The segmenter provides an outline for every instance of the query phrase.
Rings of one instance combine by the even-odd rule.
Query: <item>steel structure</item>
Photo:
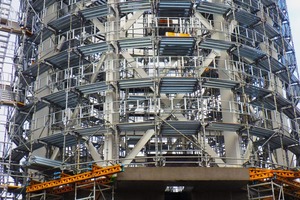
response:
[[[2,155],[2,174],[9,173],[2,185],[7,189],[7,180],[13,181],[15,186],[26,186],[26,177],[41,181],[52,181],[51,176],[59,171],[69,174],[81,174],[93,163],[104,166],[120,163],[128,167],[179,166],[202,167],[250,167],[291,169],[299,166],[299,123],[300,111],[297,106],[299,102],[300,88],[297,72],[297,67],[285,0],[212,0],[208,1],[174,0],[133,1],[100,0],[33,0],[20,2],[19,24],[3,26],[6,34],[18,34],[18,51],[13,60],[11,73],[16,77],[5,84],[1,75],[1,92],[14,92],[16,98],[8,100],[1,94],[1,107],[14,109],[2,129],[10,140],[4,139],[4,146],[10,143],[9,153]],[[27,195],[31,199],[53,195],[58,198],[78,190],[73,186],[68,189],[49,193],[45,190],[35,196]],[[27,194],[19,190],[14,191],[15,199],[20,192],[23,197]],[[0,70],[4,70],[4,60],[0,61]],[[10,1],[1,1],[1,5],[10,5]],[[5,47],[3,56],[7,52],[8,46]]]

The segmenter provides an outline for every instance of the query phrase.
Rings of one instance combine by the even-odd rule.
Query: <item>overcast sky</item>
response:
[[[300,66],[300,1],[298,0],[286,0],[288,8],[288,10],[290,21],[292,31],[292,35],[294,43],[296,54],[298,66],[298,70]]]

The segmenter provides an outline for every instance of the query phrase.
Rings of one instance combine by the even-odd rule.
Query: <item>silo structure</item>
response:
[[[21,32],[17,34],[19,49],[14,60],[17,81],[13,87],[23,104],[14,101],[15,111],[9,123],[11,127],[7,133],[13,144],[9,156],[8,179],[14,181],[11,194],[5,198],[48,199],[240,199],[300,199],[300,186],[297,180],[300,176],[298,171],[300,150],[299,145],[299,123],[300,111],[298,107],[300,90],[295,55],[285,0],[212,0],[208,1],[176,0],[130,1],[108,0],[33,0],[20,2],[20,18],[19,25]],[[12,172],[21,176],[16,179]],[[19,140],[12,140],[15,134]]]

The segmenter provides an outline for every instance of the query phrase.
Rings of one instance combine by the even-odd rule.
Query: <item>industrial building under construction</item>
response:
[[[28,0],[0,0],[0,199],[7,200],[63,199],[90,200],[94,199],[141,200],[285,200],[300,199],[300,147],[299,138],[300,110],[298,106],[300,98],[300,85],[286,2],[282,0]]]

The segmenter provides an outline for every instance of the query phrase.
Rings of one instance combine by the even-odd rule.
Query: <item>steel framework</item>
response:
[[[92,163],[104,166],[122,164],[128,167],[144,166],[239,167],[257,167],[271,169],[291,169],[299,166],[299,123],[300,111],[298,107],[300,92],[296,61],[285,0],[213,0],[209,1],[175,0],[132,1],[104,0],[35,0],[20,2],[19,23],[7,24],[1,32],[18,35],[16,44],[18,48],[11,72],[17,77],[8,84],[1,83],[4,92],[14,91],[16,98],[9,100],[1,100],[1,105],[14,110],[5,122],[3,129],[10,140],[4,140],[4,144],[11,144],[7,155],[2,157],[2,171],[10,171],[2,185],[7,185],[7,179],[13,180],[15,186],[25,186],[27,176],[40,181],[51,181],[56,172],[79,174]],[[59,198],[62,193],[76,193],[79,185],[49,194]],[[35,197],[29,195],[29,199],[39,198],[45,191]],[[15,199],[20,192],[19,188],[15,193]],[[7,4],[1,1],[1,6]]]

